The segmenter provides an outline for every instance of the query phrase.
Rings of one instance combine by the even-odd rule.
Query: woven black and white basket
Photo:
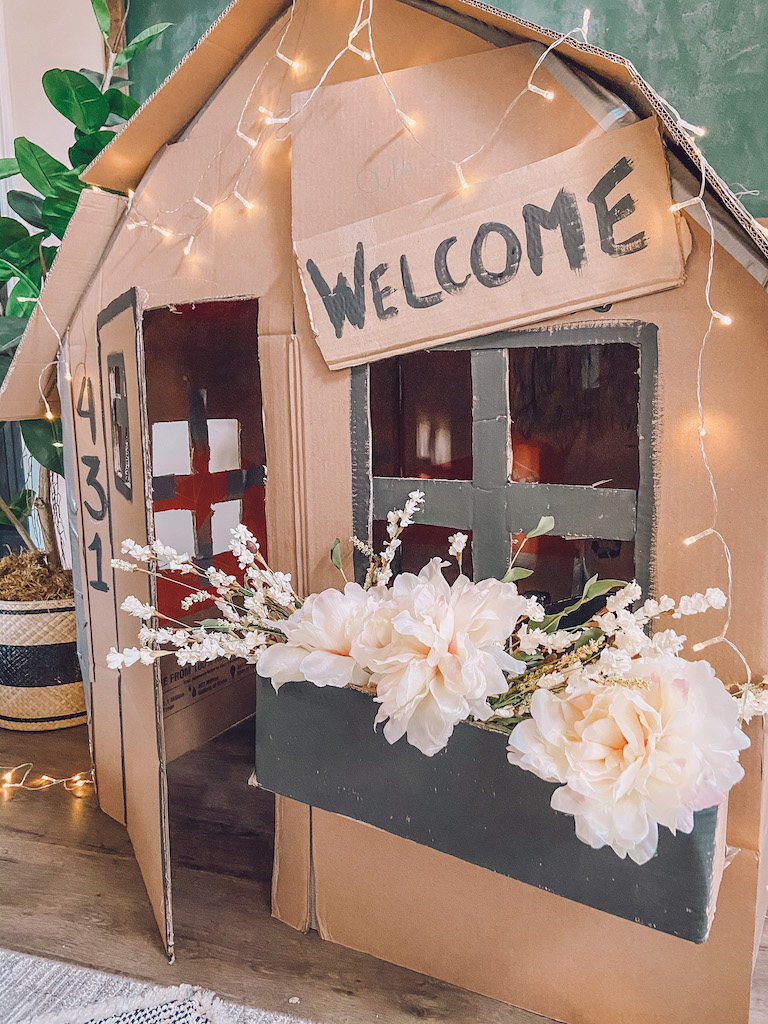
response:
[[[73,599],[21,602],[0,601],[0,727],[19,731],[40,731],[58,729],[85,723],[87,719],[83,686],[76,648],[76,620]]]

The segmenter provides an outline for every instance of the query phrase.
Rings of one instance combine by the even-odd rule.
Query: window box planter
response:
[[[702,944],[709,934],[722,871],[723,838],[717,824],[725,817],[725,807],[696,812],[694,832],[675,836],[661,828],[657,855],[643,867],[619,858],[608,848],[594,851],[575,837],[573,819],[550,809],[549,802],[555,786],[507,763],[505,734],[467,722],[458,725],[446,749],[430,759],[403,740],[391,746],[372,726],[375,710],[370,694],[350,689],[319,688],[309,683],[288,683],[276,694],[269,680],[259,679],[256,722],[256,781],[265,790],[353,819],[610,914]]]

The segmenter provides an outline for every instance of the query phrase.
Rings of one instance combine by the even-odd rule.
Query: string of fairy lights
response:
[[[226,203],[235,200],[249,212],[258,206],[243,183],[244,177],[269,140],[284,141],[293,133],[288,129],[307,108],[340,60],[349,52],[373,68],[383,84],[395,114],[413,141],[437,161],[449,163],[456,175],[458,192],[467,192],[472,186],[467,165],[489,147],[521,99],[530,92],[548,102],[555,100],[555,93],[536,84],[533,79],[549,55],[565,41],[579,36],[587,44],[591,11],[585,8],[581,25],[557,37],[538,57],[524,87],[511,100],[483,145],[457,160],[434,152],[419,135],[418,121],[403,109],[377,59],[373,30],[374,0],[360,0],[356,18],[344,45],[330,61],[302,103],[291,111],[279,111],[256,91],[276,62],[283,66],[284,74],[303,72],[303,62],[290,54],[289,38],[296,14],[296,0],[292,0],[289,14],[274,51],[253,81],[241,110],[233,135],[247,149],[228,191],[217,199],[203,197],[209,172],[219,169],[220,160],[233,140],[228,137],[200,173],[191,195],[173,208],[156,210],[154,216],[142,215],[136,195],[129,189],[125,225],[128,230],[145,228],[168,240],[182,240],[184,257],[189,256],[208,220]],[[725,622],[717,635],[692,645],[696,653],[721,642],[731,647],[746,669],[745,699],[753,677],[745,656],[727,634],[731,624],[733,592],[732,552],[718,525],[720,508],[716,482],[705,441],[707,434],[702,393],[704,356],[713,331],[718,326],[730,326],[733,318],[712,306],[711,295],[715,253],[715,228],[705,201],[707,162],[697,142],[707,134],[705,129],[686,120],[668,100],[656,94],[687,138],[699,159],[700,185],[697,195],[669,207],[673,214],[698,205],[706,221],[710,242],[704,298],[711,317],[699,347],[696,384],[698,446],[711,492],[712,516],[710,525],[682,541],[687,548],[709,537],[715,537],[722,548],[727,574],[727,600]],[[92,771],[57,780],[44,775],[30,783],[31,763],[27,762],[6,771],[0,789],[45,789],[57,784],[76,791],[93,783]],[[43,376],[65,356],[62,338],[39,301],[38,306],[58,341],[57,358],[41,370],[37,385],[49,420],[56,418],[43,390]],[[179,232],[161,222],[191,205],[203,213],[194,230]],[[73,377],[66,362],[63,368],[64,379],[70,383]],[[758,192],[741,187],[740,195],[754,195]],[[279,94],[286,78],[282,77],[275,87]]]
[[[0,792],[7,794],[11,791],[20,789],[36,791],[49,789],[59,785],[78,796],[85,795],[89,787],[94,785],[94,773],[93,769],[65,777],[58,778],[43,774],[31,778],[34,767],[34,762],[24,762],[12,767],[0,767]]]

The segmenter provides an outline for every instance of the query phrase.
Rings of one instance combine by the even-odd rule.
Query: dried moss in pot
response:
[[[0,559],[0,601],[37,601],[60,600],[74,597],[71,571],[60,569],[50,570],[43,554],[27,551],[17,553],[11,553]]]

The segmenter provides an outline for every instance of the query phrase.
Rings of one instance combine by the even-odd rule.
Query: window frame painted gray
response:
[[[370,538],[373,519],[385,519],[389,509],[403,507],[409,492],[419,488],[427,498],[419,523],[473,531],[472,549],[475,579],[503,576],[510,559],[511,534],[532,530],[542,515],[554,515],[556,537],[634,541],[636,577],[646,593],[649,589],[652,548],[654,497],[653,439],[658,368],[657,326],[649,322],[620,320],[602,320],[588,323],[550,325],[509,332],[499,332],[439,347],[442,351],[471,350],[473,403],[472,414],[473,480],[432,480],[373,476],[371,463],[370,374],[368,364],[351,369],[351,417],[353,524],[356,537]],[[638,420],[640,482],[637,490],[570,485],[511,482],[508,478],[510,432],[508,386],[508,349],[524,347],[569,345],[584,346],[604,344],[631,344],[638,348],[640,373]],[[365,573],[366,558],[356,551],[356,578]]]

